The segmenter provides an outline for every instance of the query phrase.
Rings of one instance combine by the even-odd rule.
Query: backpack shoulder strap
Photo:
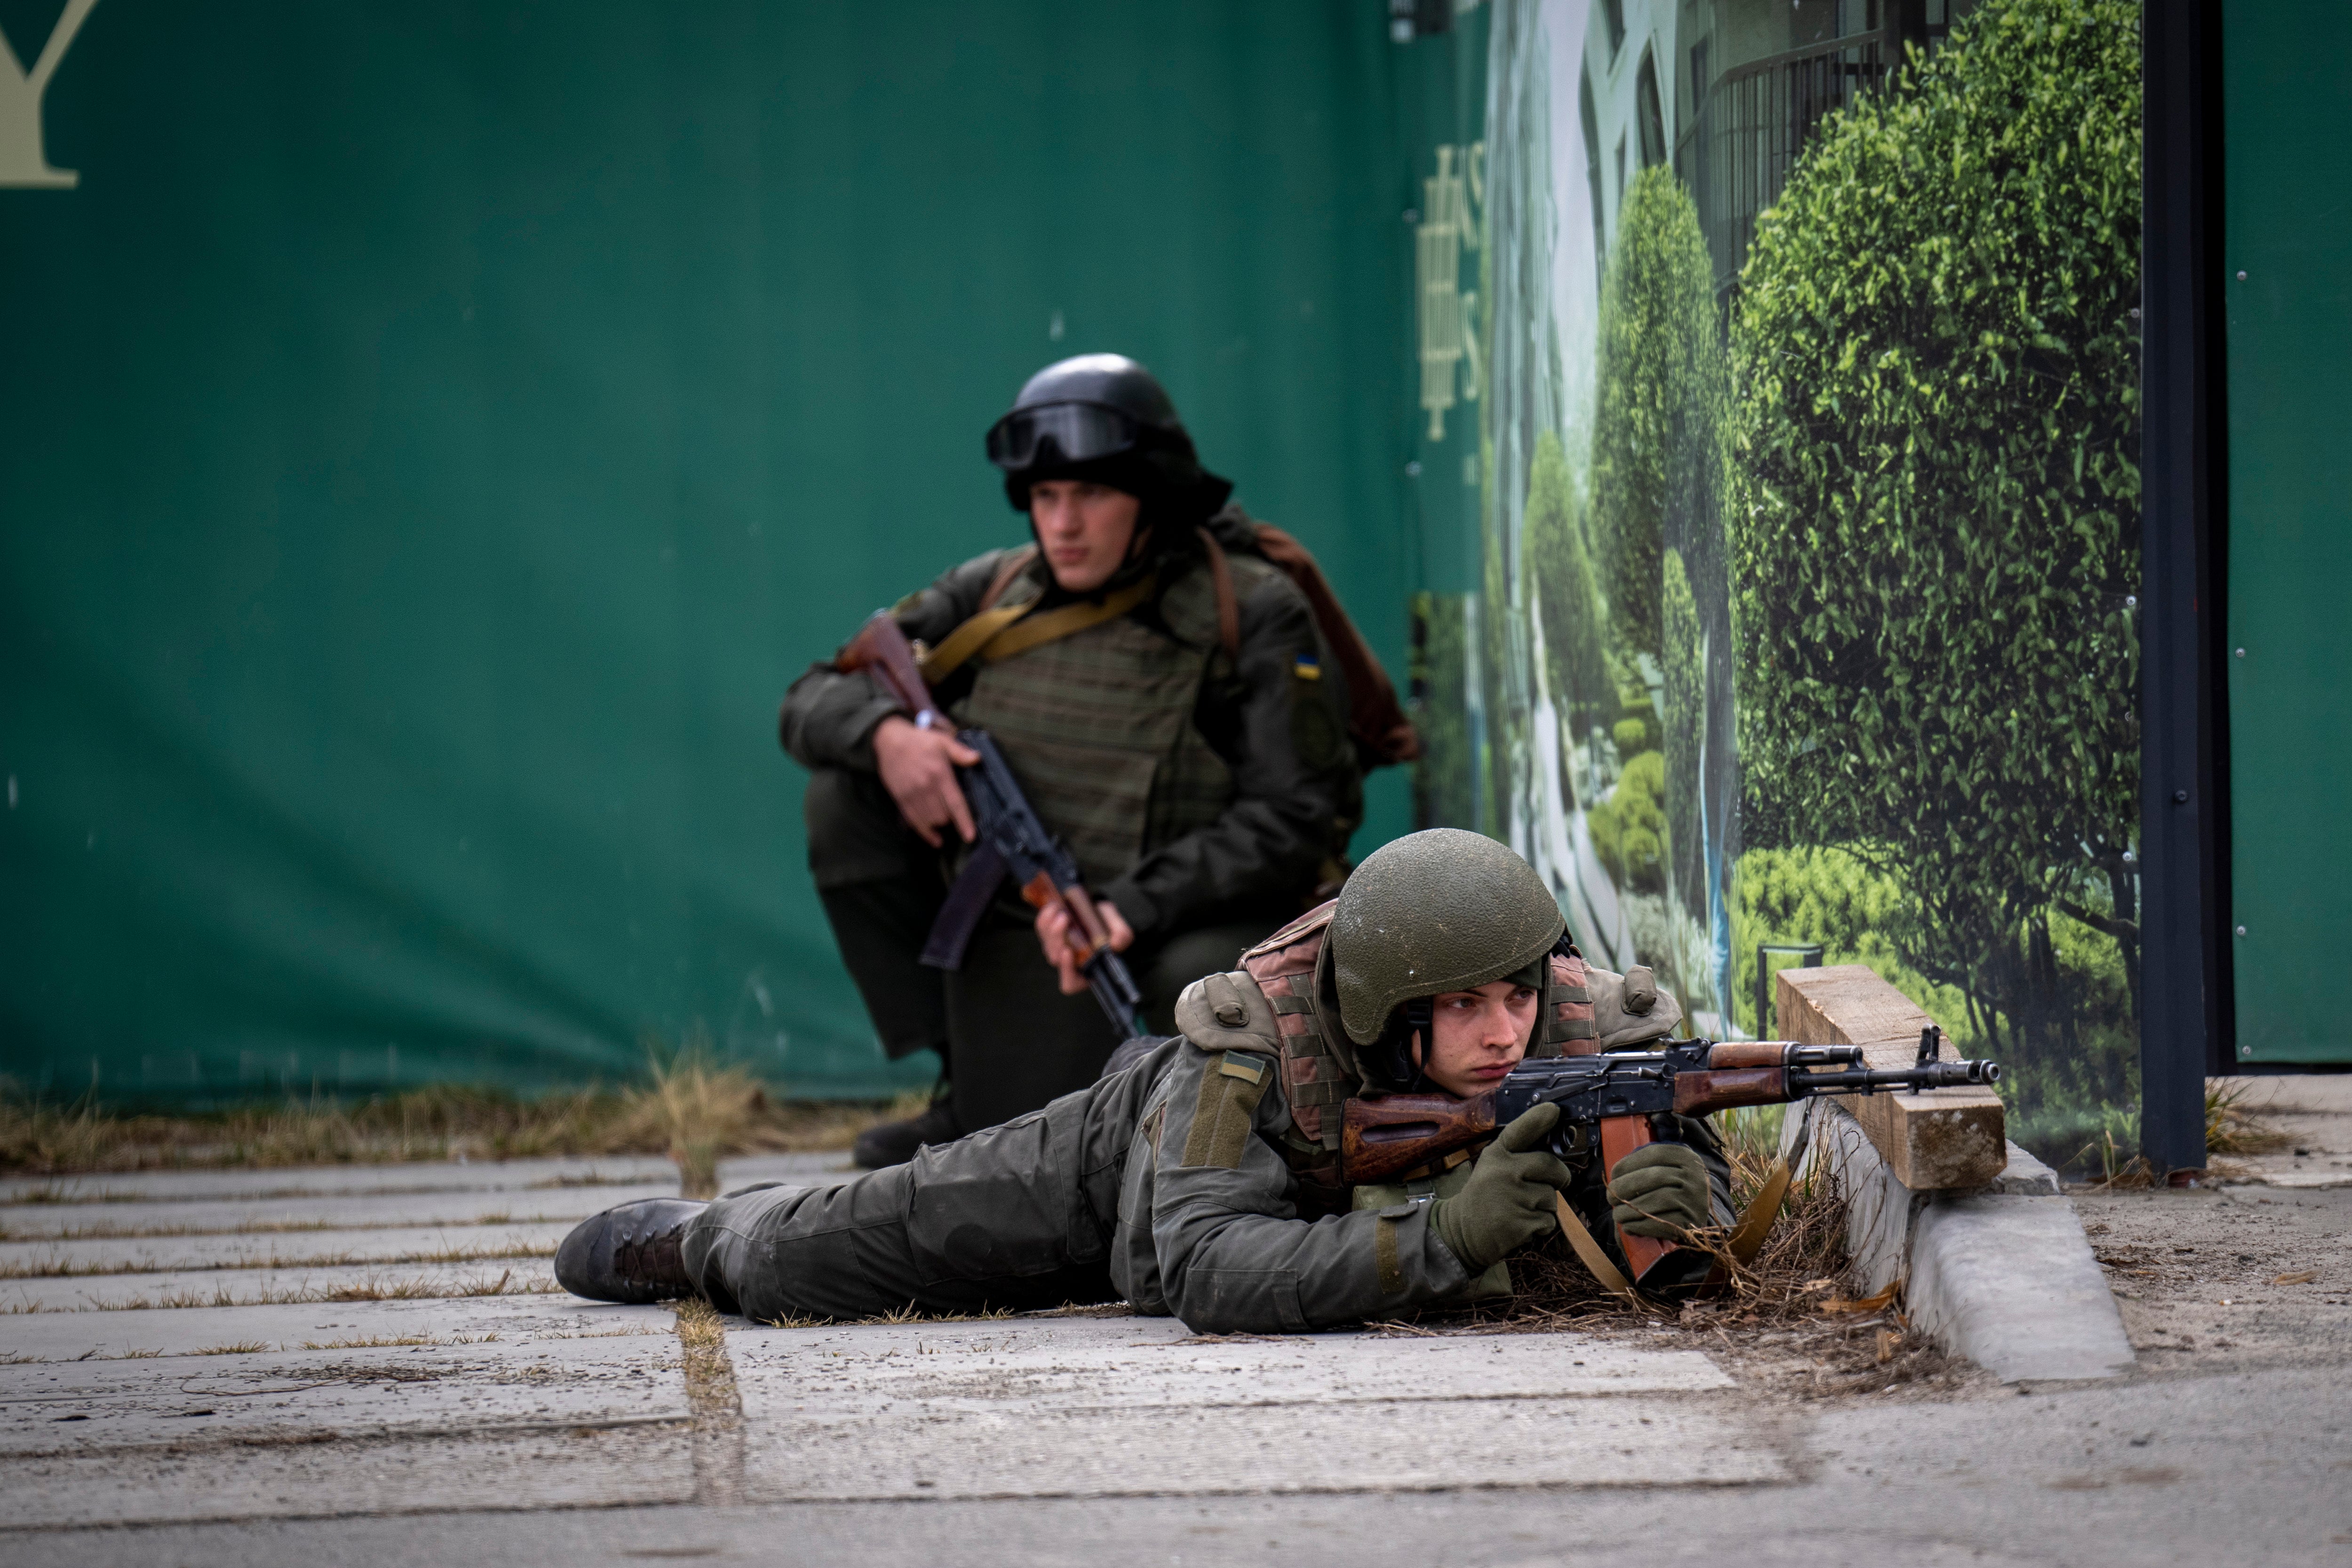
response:
[[[1212,532],[1204,526],[1197,526],[1196,531],[1204,547],[1214,595],[1219,641],[1230,662],[1237,662],[1240,649],[1238,605],[1231,567],[1224,552]]]
[[[1255,522],[1259,555],[1287,575],[1306,597],[1320,633],[1347,679],[1349,701],[1349,731],[1367,767],[1410,762],[1420,756],[1421,745],[1415,728],[1403,712],[1393,686],[1307,548],[1294,537],[1268,523]]]

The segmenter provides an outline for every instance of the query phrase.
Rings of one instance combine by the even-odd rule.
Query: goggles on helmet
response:
[[[1058,403],[1017,409],[1004,416],[990,429],[986,440],[988,459],[1001,468],[1016,473],[1034,466],[1044,447],[1050,442],[1062,462],[1082,463],[1131,450],[1139,444],[1139,426],[1129,416],[1106,405],[1087,403]]]

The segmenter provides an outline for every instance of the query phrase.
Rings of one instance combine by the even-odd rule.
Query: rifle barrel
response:
[[[1801,1078],[1792,1076],[1791,1088],[1800,1083],[1813,1092],[1852,1090],[1867,1093],[1881,1089],[1907,1090],[1969,1085],[1989,1085],[1998,1081],[2001,1072],[1997,1063],[1988,1060],[1972,1060],[1930,1063],[1912,1068],[1895,1069],[1859,1068],[1835,1071],[1805,1071]]]
[[[1123,1040],[1148,1033],[1141,1017],[1139,990],[1119,955],[1106,946],[1098,949],[1086,968],[1091,989],[1098,1003]]]

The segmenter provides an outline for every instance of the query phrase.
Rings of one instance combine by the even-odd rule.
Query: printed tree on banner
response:
[[[1607,608],[1586,535],[1584,512],[1558,435],[1547,430],[1538,437],[1529,470],[1528,493],[1523,525],[1525,556],[1531,563],[1535,579],[1531,592],[1542,626],[1549,679],[1553,696],[1568,716],[1572,738],[1580,742],[1594,715],[1606,712],[1613,719],[1616,696],[1604,646]]]
[[[1695,205],[1670,166],[1642,170],[1626,199],[1604,279],[1599,319],[1592,466],[1594,526],[1616,644],[1622,652],[1660,657],[1663,553],[1671,520],[1688,527],[1714,519],[1720,426],[1726,397],[1723,352],[1712,291],[1712,269]]]
[[[1750,845],[1843,845],[1906,889],[1896,941],[1919,972],[1967,994],[1977,1030],[2013,1058],[2030,1098],[2085,1077],[2077,1037],[2083,971],[2063,964],[2051,918],[2061,911],[2112,938],[2137,994],[2136,883],[2125,855],[2136,832],[2138,731],[2133,710],[2140,490],[2137,303],[2141,177],[2139,7],[2118,0],[2009,0],[1988,5],[1938,53],[1826,128],[1805,154],[1743,269],[1734,339],[1738,426],[1728,521],[1739,656],[1738,730]]]

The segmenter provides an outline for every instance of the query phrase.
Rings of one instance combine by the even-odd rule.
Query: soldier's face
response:
[[[1105,584],[1127,560],[1134,542],[1140,501],[1133,495],[1102,484],[1069,479],[1041,481],[1031,488],[1031,514],[1044,555],[1059,586],[1070,593],[1087,593]]]
[[[1540,1001],[1538,991],[1503,979],[1472,990],[1442,994],[1432,1001],[1433,1046],[1423,1066],[1429,1079],[1448,1092],[1466,1098],[1494,1088],[1523,1058]]]

